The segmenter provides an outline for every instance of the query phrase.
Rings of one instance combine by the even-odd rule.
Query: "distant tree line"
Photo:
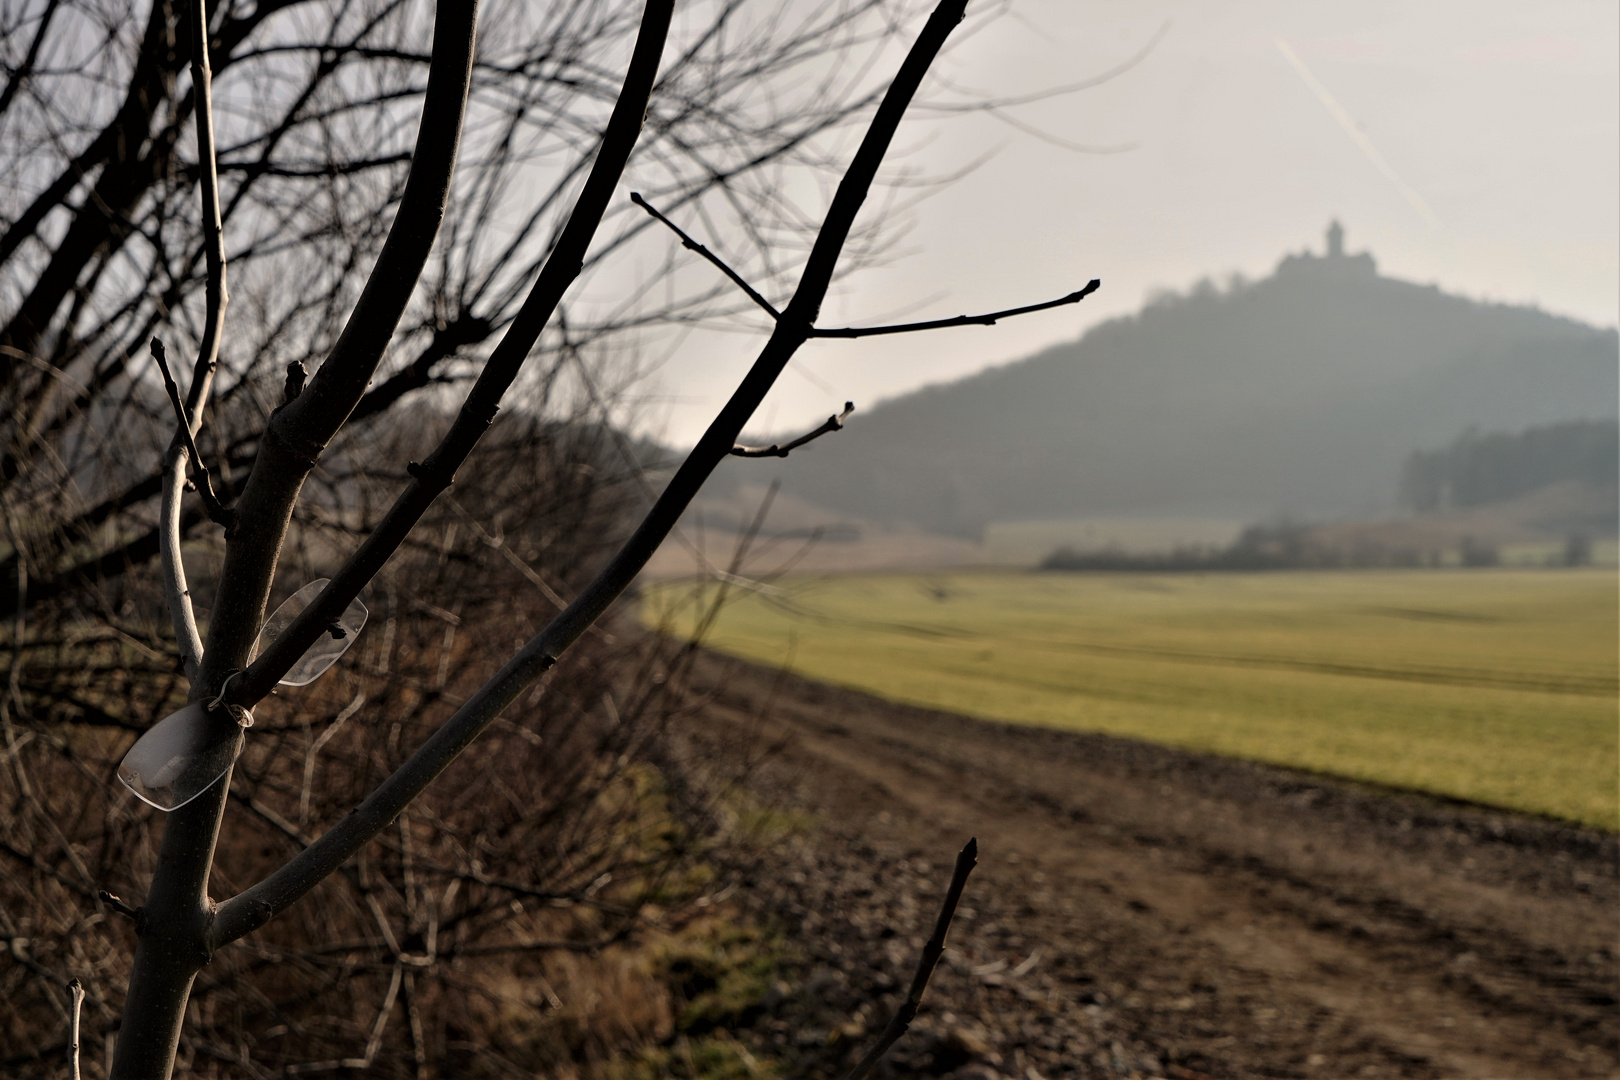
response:
[[[1620,424],[1611,419],[1559,423],[1512,433],[1481,434],[1470,428],[1446,449],[1413,452],[1405,461],[1399,494],[1402,504],[1419,513],[1496,503],[1521,496],[1557,482],[1574,480],[1605,489],[1620,486]],[[1393,547],[1368,538],[1346,545],[1332,542],[1307,523],[1282,522],[1252,525],[1227,547],[1183,546],[1166,553],[1132,553],[1121,550],[1084,551],[1061,547],[1042,560],[1041,569],[1067,571],[1201,572],[1440,565],[1439,551],[1410,547]],[[1569,532],[1563,554],[1550,560],[1551,565],[1582,566],[1592,561],[1592,541],[1584,527]],[[1465,536],[1455,554],[1462,566],[1495,566],[1501,558],[1495,545]]]
[[[1495,433],[1481,435],[1470,428],[1446,449],[1413,452],[1404,463],[1399,495],[1402,505],[1419,513],[1505,501],[1559,481],[1579,480],[1598,487],[1620,485],[1620,424],[1612,420],[1574,421],[1529,429],[1517,434]]]
[[[1132,553],[1117,549],[1084,552],[1067,546],[1055,550],[1042,561],[1038,569],[1050,571],[1110,571],[1155,573],[1323,569],[1437,567],[1446,564],[1441,551],[1407,546],[1392,546],[1371,540],[1339,545],[1324,539],[1314,526],[1302,523],[1251,524],[1229,547],[1183,546],[1166,553]],[[1502,561],[1497,546],[1465,535],[1456,550],[1456,562],[1465,567],[1496,566]],[[1566,539],[1563,553],[1545,558],[1544,566],[1584,566],[1592,564],[1592,539],[1583,532],[1572,532]]]
[[[1244,571],[1378,565],[1422,565],[1422,554],[1415,552],[1360,551],[1346,552],[1320,543],[1313,535],[1314,526],[1300,523],[1251,524],[1228,547],[1181,545],[1167,553],[1132,553],[1117,549],[1082,551],[1069,547],[1058,548],[1044,559],[1039,567],[1044,570],[1165,572]]]

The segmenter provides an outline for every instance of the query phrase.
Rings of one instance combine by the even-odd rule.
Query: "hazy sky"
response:
[[[950,316],[1051,298],[1098,277],[1104,289],[1080,305],[1001,324],[856,343],[811,342],[756,416],[752,428],[780,430],[823,418],[848,398],[861,405],[1027,355],[1108,317],[1134,311],[1155,287],[1185,288],[1202,276],[1267,275],[1284,252],[1319,248],[1330,217],[1343,220],[1350,251],[1371,250],[1384,273],[1483,299],[1527,303],[1610,327],[1620,316],[1620,6],[1610,0],[1307,3],[1278,0],[1020,0],[1006,17],[949,54],[949,78],[1007,96],[1085,79],[1129,59],[1168,22],[1164,37],[1141,64],[1101,87],[1008,111],[1014,119],[1064,141],[1098,147],[1135,146],[1114,153],[1077,153],[985,116],[909,122],[902,132],[917,164],[944,173],[994,150],[988,164],[917,207],[902,256],[844,282],[823,310],[826,325]],[[694,440],[763,341],[725,334],[693,336],[645,385],[645,419],[668,440]]]

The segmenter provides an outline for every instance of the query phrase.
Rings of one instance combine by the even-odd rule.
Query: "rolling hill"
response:
[[[1346,255],[1331,235],[1327,255],[1287,255],[1269,278],[1160,297],[1134,316],[1105,322],[1075,341],[953,383],[929,387],[854,415],[845,431],[777,463],[729,462],[718,485],[779,476],[786,494],[865,521],[975,538],[992,521],[1101,515],[1341,519],[1388,514],[1395,506],[1403,463],[1412,451],[1449,442],[1468,429],[1512,430],[1569,420],[1613,418],[1620,398],[1620,344],[1615,333],[1531,308],[1484,303],[1380,275],[1370,254]]]

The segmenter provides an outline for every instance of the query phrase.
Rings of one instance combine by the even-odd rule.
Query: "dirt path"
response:
[[[1365,1077],[1620,1077],[1620,1018],[1616,1005],[1620,886],[1616,838],[1555,824],[1113,739],[985,724],[709,658],[700,667],[698,688],[712,695],[702,730],[728,746],[777,744],[753,782],[756,791],[812,812],[818,823],[804,843],[777,845],[753,877],[748,901],[804,944],[804,989],[761,1028],[771,1049],[807,1075],[831,1075],[883,1020],[925,934],[955,851],[970,834],[980,838],[981,862],[924,1015],[896,1059],[893,1074],[978,1076]]]

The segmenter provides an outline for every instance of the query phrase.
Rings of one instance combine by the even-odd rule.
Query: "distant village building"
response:
[[[1369,251],[1347,256],[1344,244],[1345,231],[1339,220],[1333,219],[1325,232],[1325,255],[1319,256],[1307,251],[1285,256],[1277,268],[1279,276],[1306,274],[1317,276],[1328,275],[1339,278],[1357,278],[1368,279],[1377,277],[1377,264]]]

